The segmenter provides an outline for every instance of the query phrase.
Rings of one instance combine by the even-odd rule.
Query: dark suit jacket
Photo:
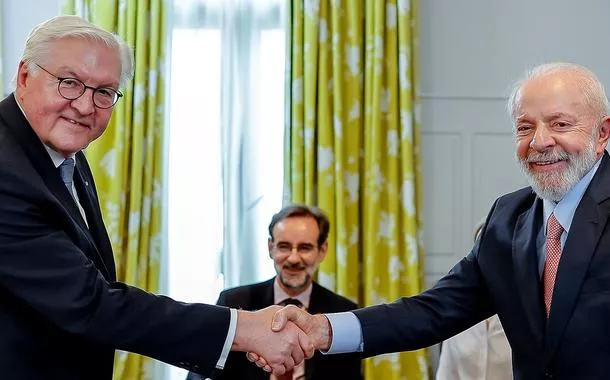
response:
[[[439,342],[498,312],[512,349],[514,374],[515,379],[608,379],[610,375],[610,228],[607,221],[610,214],[610,161],[606,152],[600,165],[576,210],[563,251],[558,270],[550,317],[547,322],[543,303],[541,283],[537,262],[536,239],[542,227],[542,202],[529,187],[501,197],[494,203],[478,243],[468,255],[431,289],[415,297],[402,299],[389,305],[371,307],[355,312],[363,326],[364,351],[366,355],[415,349]]]
[[[349,380],[361,380],[361,358],[354,355],[326,355],[316,352],[313,358],[305,361],[305,371],[307,380],[330,380],[334,379]],[[274,279],[260,283],[243,286],[223,291],[220,295],[217,304],[252,311],[264,308],[274,304],[274,290],[273,285]],[[255,380],[264,380],[269,379],[269,374],[248,361],[244,352],[231,352],[224,369],[210,376],[214,380],[238,380],[242,379]],[[355,309],[357,305],[351,301],[325,288],[314,282],[308,310],[312,314],[326,312],[341,312]],[[191,372],[186,380],[197,380],[202,378]]]
[[[11,95],[0,103],[0,378],[13,380],[48,379],[98,379],[110,380],[112,376],[114,350],[119,349],[147,355],[181,367],[208,373],[215,367],[227,334],[230,316],[227,308],[209,305],[182,304],[165,297],[156,296],[116,281],[115,268],[111,246],[103,223],[93,179],[87,161],[82,153],[77,153],[74,179],[80,201],[86,213],[89,229],[85,224],[75,202],[69,194],[47,152],[18,107]]]

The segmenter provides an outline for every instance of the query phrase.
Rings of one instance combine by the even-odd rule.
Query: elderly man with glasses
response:
[[[111,380],[115,349],[135,352],[204,374],[223,367],[230,350],[253,351],[273,360],[276,374],[280,375],[313,354],[313,348],[307,336],[294,325],[284,334],[272,334],[269,330],[273,313],[279,306],[255,312],[246,312],[214,305],[186,304],[151,294],[117,281],[112,249],[103,221],[94,182],[83,149],[103,134],[108,125],[114,106],[122,95],[119,89],[131,79],[133,66],[131,50],[120,38],[75,16],[60,16],[40,24],[29,36],[18,68],[15,91],[0,103],[0,377],[4,379],[78,379]]]

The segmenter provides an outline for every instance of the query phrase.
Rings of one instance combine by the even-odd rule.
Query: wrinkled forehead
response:
[[[45,64],[51,65],[53,69],[62,75],[73,75],[80,79],[86,79],[90,78],[101,82],[119,84],[122,65],[119,46],[110,45],[103,41],[91,38],[69,37],[53,41],[50,46],[50,51],[46,55]]]

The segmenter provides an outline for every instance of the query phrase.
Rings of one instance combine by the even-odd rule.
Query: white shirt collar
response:
[[[284,300],[288,298],[293,298],[299,300],[303,304],[305,308],[309,308],[309,306],[312,289],[313,284],[311,284],[302,292],[296,296],[291,296],[286,293],[282,288],[279,282],[278,276],[276,276],[274,283],[274,304],[277,304]]]

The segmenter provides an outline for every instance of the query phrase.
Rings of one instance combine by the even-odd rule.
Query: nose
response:
[[[298,253],[296,245],[294,248],[293,246],[289,254],[286,260],[292,263],[300,262],[301,260],[301,258],[299,254]]]
[[[534,134],[530,143],[530,147],[535,150],[539,152],[543,152],[547,150],[555,145],[555,141],[550,130],[549,130],[547,126],[541,123],[536,127]]]
[[[72,107],[78,110],[81,115],[88,115],[94,112],[95,106],[93,100],[93,90],[89,88],[86,88],[84,93],[79,97],[75,99],[71,102]]]

